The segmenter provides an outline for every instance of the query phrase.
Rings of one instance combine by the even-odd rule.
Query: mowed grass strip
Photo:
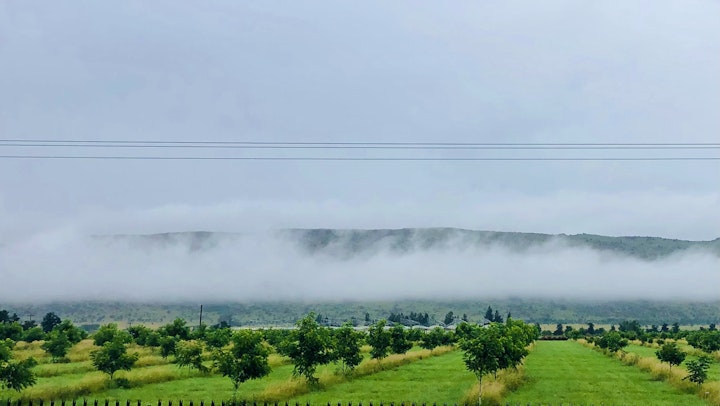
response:
[[[694,394],[684,393],[664,382],[652,380],[650,376],[633,366],[625,365],[620,361],[609,357],[573,341],[539,341],[525,360],[526,383],[516,391],[508,395],[505,401],[509,404],[550,404],[554,405],[573,404],[598,404],[653,405],[707,405]]]
[[[392,402],[410,404],[414,402],[418,404],[425,402],[430,404],[434,402],[452,404],[458,403],[466,392],[476,381],[475,375],[467,371],[462,360],[462,352],[454,351],[441,355],[422,359],[414,362],[336,384],[317,391],[301,395],[291,399],[289,403],[312,404],[335,404],[339,402],[346,404],[350,401],[354,404],[361,402],[368,405],[371,401],[375,404]]]

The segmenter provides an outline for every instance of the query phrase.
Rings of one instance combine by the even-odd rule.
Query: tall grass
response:
[[[489,376],[484,378],[482,384],[482,405],[488,405],[498,406],[503,404],[503,400],[507,393],[515,390],[521,386],[525,381],[525,371],[524,366],[520,365],[517,369],[506,369],[498,372],[497,377]],[[476,405],[478,401],[478,397],[480,393],[480,384],[476,383],[463,396],[461,403],[467,405]]]

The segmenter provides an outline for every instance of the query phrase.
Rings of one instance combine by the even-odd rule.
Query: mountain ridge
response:
[[[646,236],[607,236],[595,234],[557,234],[492,231],[445,227],[425,228],[368,229],[296,228],[277,230],[271,234],[295,244],[311,255],[326,253],[347,257],[380,249],[402,254],[420,250],[443,249],[461,246],[466,247],[503,247],[519,253],[531,248],[539,248],[554,243],[577,249],[587,248],[647,260],[655,260],[677,253],[696,250],[708,251],[720,257],[720,239],[698,241]],[[241,238],[253,234],[244,232],[181,231],[149,234],[125,234],[97,236],[104,239],[127,240],[140,244],[148,243],[163,244],[184,244],[192,251],[208,249],[223,241]]]

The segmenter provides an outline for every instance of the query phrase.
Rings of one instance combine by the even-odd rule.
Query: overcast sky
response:
[[[0,3],[0,139],[220,141],[355,142],[600,143],[720,143],[720,1],[699,1],[416,1],[115,1],[77,0],[72,2],[5,0]],[[688,239],[720,238],[720,161],[401,162],[16,160],[0,158],[0,244],[56,229],[72,228],[78,234],[159,232],[189,230],[237,231],[286,227],[338,227],[381,228],[447,226],[489,230],[620,235],[649,235]],[[543,151],[537,156],[720,156],[720,150],[670,151],[650,152]],[[50,150],[0,147],[0,155],[118,153],[111,151]],[[469,156],[524,157],[530,153],[521,151],[457,152]],[[422,156],[437,157],[447,153],[431,150]],[[231,156],[236,151],[198,152]],[[178,154],[161,149],[152,154]]]

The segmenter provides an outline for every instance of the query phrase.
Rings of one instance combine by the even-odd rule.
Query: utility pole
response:
[[[203,310],[203,306],[201,303],[200,307],[200,311],[199,324],[199,329],[203,328],[202,327],[202,318]]]

